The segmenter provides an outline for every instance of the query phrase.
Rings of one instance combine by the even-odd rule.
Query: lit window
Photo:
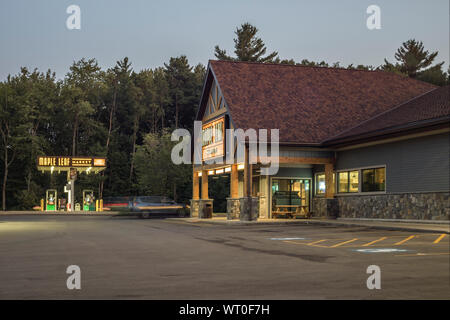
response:
[[[325,189],[326,185],[325,180],[325,174],[319,174],[317,175],[316,176],[316,194],[321,195],[325,194]]]
[[[374,192],[385,191],[385,168],[375,168],[373,169],[366,169],[362,170],[362,192]]]
[[[348,172],[339,172],[338,177],[338,192],[341,193],[348,192]]]
[[[214,126],[215,128],[215,142],[218,142],[222,141],[223,137],[223,122],[219,122]]]
[[[359,188],[359,171],[355,170],[357,171],[351,171],[339,172],[338,175],[338,191],[339,193],[358,192]]]
[[[325,195],[326,189],[326,178],[324,173],[319,173],[321,174],[316,174],[315,187],[315,194],[318,195]],[[331,184],[332,191],[334,194],[335,177],[335,173],[333,173],[332,180],[332,186]]]

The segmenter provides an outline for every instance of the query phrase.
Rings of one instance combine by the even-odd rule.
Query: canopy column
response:
[[[202,179],[201,197],[202,200],[209,199],[208,196],[208,170],[202,170],[202,176],[201,181]]]
[[[198,172],[197,172],[193,170],[193,190],[192,199],[194,200],[198,200],[199,198],[199,179]]]
[[[246,145],[245,147],[244,176],[244,197],[251,197],[252,195],[252,164],[250,164],[249,157],[249,146]]]
[[[338,200],[335,196],[335,190],[333,179],[333,175],[334,163],[325,163],[325,192],[326,210],[326,214],[328,218],[332,218],[334,219],[338,217],[339,213],[339,205]]]
[[[334,167],[333,163],[329,163],[325,164],[325,197],[328,198],[334,198],[334,192],[333,173],[333,167]]]
[[[230,188],[230,197],[233,198],[238,198],[238,171],[237,164],[233,164],[231,167],[231,171]]]
[[[240,221],[252,221],[257,220],[258,216],[258,197],[252,197],[252,164],[250,163],[249,150],[249,145],[246,145],[245,148],[244,175],[244,197],[240,199]]]

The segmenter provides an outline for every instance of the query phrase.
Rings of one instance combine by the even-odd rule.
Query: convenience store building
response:
[[[193,164],[193,194],[191,204],[191,216],[205,217],[204,208],[214,208],[214,195],[209,193],[207,181],[215,175],[230,176],[230,194],[227,200],[227,215],[229,219],[253,220],[263,218],[310,216],[333,216],[363,218],[448,220],[450,215],[449,202],[449,131],[450,110],[449,87],[439,87],[413,79],[382,71],[367,71],[332,68],[222,61],[210,61],[196,120],[202,122],[202,164]],[[275,175],[261,175],[262,162],[252,164],[247,160],[233,164],[208,163],[207,160],[224,158],[226,154],[225,129],[279,129],[279,170]]]

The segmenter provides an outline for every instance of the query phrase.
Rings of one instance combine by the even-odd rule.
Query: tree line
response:
[[[414,39],[410,39],[402,43],[401,47],[397,49],[394,55],[396,62],[392,63],[385,59],[382,65],[376,66],[359,64],[357,65],[351,64],[346,67],[341,66],[340,62],[330,63],[323,61],[317,62],[306,59],[297,62],[293,59],[281,59],[276,51],[266,54],[267,49],[262,39],[257,36],[258,29],[254,26],[248,23],[244,23],[235,30],[234,47],[235,57],[229,56],[226,51],[215,45],[215,57],[220,60],[237,61],[244,61],[266,63],[275,63],[321,67],[343,68],[365,70],[379,70],[392,72],[441,86],[450,84],[450,65],[446,72],[443,69],[444,61],[433,65],[438,55],[437,51],[431,53],[425,49],[422,41],[418,41]]]
[[[206,69],[203,64],[191,65],[186,56],[171,57],[162,67],[134,71],[130,60],[126,57],[104,71],[95,59],[83,59],[73,62],[64,78],[59,81],[51,70],[44,72],[23,68],[15,75],[10,75],[0,83],[0,170],[2,194],[2,209],[29,209],[38,204],[48,188],[56,188],[61,192],[66,180],[65,174],[38,172],[35,159],[40,155],[103,156],[107,157],[107,169],[98,175],[80,174],[76,183],[78,200],[83,189],[94,189],[100,198],[110,196],[133,195],[166,195],[184,203],[192,196],[191,167],[187,165],[174,166],[170,159],[170,152],[174,142],[170,141],[170,132],[176,128],[192,129],[205,77]],[[382,70],[401,74],[439,85],[449,84],[449,73],[442,70],[443,63],[432,65],[438,53],[424,50],[423,43],[413,39],[405,42],[395,55],[397,62],[391,63],[386,60],[383,66],[348,65],[348,69]],[[234,58],[218,46],[215,47],[215,58],[222,60],[228,60],[294,64],[324,67],[340,67],[339,63],[314,62],[305,59],[299,62],[279,58],[277,52],[266,54],[267,49],[262,39],[257,36],[257,28],[246,22],[236,29]],[[227,189],[213,184],[211,188],[226,197]]]

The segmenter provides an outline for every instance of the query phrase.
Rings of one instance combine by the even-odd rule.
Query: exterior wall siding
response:
[[[386,193],[392,193],[436,192],[442,192],[449,191],[449,163],[450,151],[449,147],[450,137],[448,132],[443,134],[435,135],[411,139],[395,142],[339,152],[337,154],[336,170],[382,165],[386,165]]]
[[[280,167],[278,173],[272,177],[289,177],[295,178],[293,177],[304,178],[312,178],[312,168],[305,168],[285,167]]]
[[[334,156],[334,153],[329,151],[325,151],[303,150],[295,150],[287,148],[281,148],[279,152],[280,157],[286,157],[307,158],[329,158]]]

